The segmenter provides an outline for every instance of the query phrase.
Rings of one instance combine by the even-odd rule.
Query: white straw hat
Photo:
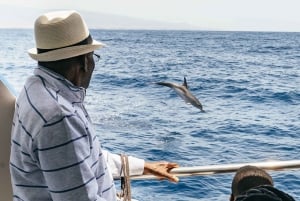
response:
[[[36,48],[33,48],[28,50],[29,55],[35,60],[40,61],[55,61],[73,57],[85,54],[93,51],[105,45],[100,42],[93,40],[92,43],[82,43],[88,38],[90,34],[86,24],[78,12],[74,11],[57,11],[53,12],[47,13],[41,16],[35,21],[35,25],[34,29],[35,33]]]

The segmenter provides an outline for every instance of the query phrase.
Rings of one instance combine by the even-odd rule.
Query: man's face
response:
[[[95,64],[93,57],[93,52],[89,52],[91,53],[86,54],[86,63],[85,65],[87,66],[87,70],[88,71],[84,72],[83,78],[82,87],[87,88],[88,88],[88,87],[90,83],[91,77],[94,70]]]
[[[91,78],[92,74],[94,70],[95,64],[95,62],[93,58],[93,52],[92,52],[85,54],[86,60],[85,58],[85,63],[87,70],[84,74],[83,76],[84,76],[83,78],[82,87],[87,88],[88,88]],[[91,36],[89,36],[87,40],[87,43],[90,44],[94,41],[93,40]]]

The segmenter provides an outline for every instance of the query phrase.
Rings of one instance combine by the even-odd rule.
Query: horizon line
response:
[[[300,33],[300,31],[286,31],[278,30],[280,31],[274,30],[234,30],[210,29],[179,29],[181,28],[176,29],[172,28],[168,29],[169,28],[162,29],[148,28],[150,29],[144,28],[99,28],[95,28],[91,27],[93,28],[89,28],[89,30],[95,30],[114,31],[177,31],[196,32],[254,32],[273,33]],[[34,30],[34,28],[26,27],[0,27],[0,30],[24,30]]]

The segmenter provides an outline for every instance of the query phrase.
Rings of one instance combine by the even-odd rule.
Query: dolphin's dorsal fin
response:
[[[188,87],[187,82],[185,76],[184,79],[183,86],[187,88],[188,90]]]

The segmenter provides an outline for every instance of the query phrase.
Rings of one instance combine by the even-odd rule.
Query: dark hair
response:
[[[79,64],[80,66],[84,66],[84,55],[79,55],[81,56],[78,56],[61,60],[56,61],[44,62],[38,62],[38,65],[46,68],[52,71],[61,75],[66,78],[67,78],[74,69],[75,66]]]
[[[274,187],[269,185],[265,185],[265,186],[254,187],[241,195],[239,195],[236,197],[236,201],[295,201],[293,197],[286,193]]]
[[[84,55],[79,55],[81,56],[78,56],[70,58],[54,61],[41,62],[40,60],[38,63],[38,65],[51,69],[55,71],[62,70],[67,70],[68,67],[72,66],[77,63],[83,61],[82,59]]]
[[[236,173],[232,181],[231,189],[232,191],[232,195],[235,196],[239,195],[244,192],[254,187],[256,187],[262,185],[269,185],[273,186],[273,180],[272,178],[267,172],[260,168],[253,166],[248,165],[240,168]]]

